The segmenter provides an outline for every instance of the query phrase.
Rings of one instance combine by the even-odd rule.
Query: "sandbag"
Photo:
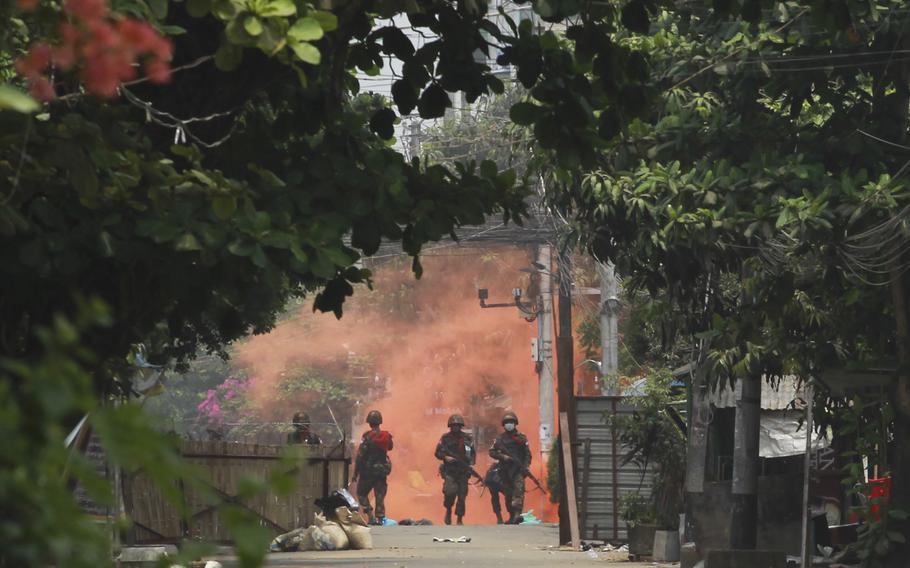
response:
[[[319,550],[340,550],[347,549],[349,545],[349,540],[346,533],[339,524],[333,521],[328,521],[321,513],[314,513],[314,526],[322,530],[331,540],[333,548],[323,548]]]
[[[299,549],[301,539],[306,529],[299,528],[280,535],[274,539],[271,544],[270,550],[274,551],[287,552],[295,551]]]
[[[335,550],[343,550],[349,548],[349,539],[346,533],[338,523],[331,522],[327,522],[320,528],[331,538]]]
[[[353,524],[352,524],[348,530],[348,536],[350,548],[357,550],[371,550],[373,547],[371,531],[369,527]]]
[[[313,530],[316,528],[310,525],[303,533],[299,540],[298,550],[303,551],[309,551],[316,550],[315,542],[313,536]]]
[[[324,551],[336,550],[335,542],[330,534],[324,531],[324,527],[312,526],[309,529],[313,542],[313,550]]]

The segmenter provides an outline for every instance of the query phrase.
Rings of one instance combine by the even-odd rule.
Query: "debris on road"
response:
[[[456,538],[442,537],[433,537],[433,542],[461,543],[470,543],[472,538],[464,536]]]
[[[429,526],[434,524],[429,519],[425,519],[415,520],[409,518],[399,521],[399,526]]]

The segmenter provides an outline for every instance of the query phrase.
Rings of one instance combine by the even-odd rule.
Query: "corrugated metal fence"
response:
[[[577,397],[576,401],[577,407],[577,432],[574,440],[577,444],[576,482],[581,535],[583,539],[599,539],[612,542],[623,542],[627,541],[626,526],[619,517],[617,502],[624,494],[637,492],[648,497],[651,493],[652,481],[651,475],[643,475],[642,469],[633,463],[621,465],[626,452],[616,436],[607,425],[606,417],[615,414],[631,414],[632,408],[623,397]]]
[[[217,441],[183,441],[181,451],[183,458],[203,472],[205,479],[200,486],[176,480],[187,516],[182,516],[157,486],[141,473],[125,477],[123,481],[124,506],[134,525],[128,540],[135,544],[177,542],[187,537],[213,542],[227,542],[230,538],[220,514],[219,503],[231,503],[252,512],[276,535],[310,523],[316,508],[314,500],[325,495],[331,490],[345,485],[349,460],[344,443],[333,446],[281,446]],[[295,476],[296,486],[291,496],[279,496],[271,490],[248,499],[240,496],[241,482],[244,478],[264,481],[278,467],[285,468]],[[293,465],[281,461],[283,452],[290,452],[294,456]]]

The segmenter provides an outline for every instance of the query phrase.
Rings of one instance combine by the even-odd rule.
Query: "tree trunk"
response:
[[[730,545],[732,549],[753,550],[757,545],[757,526],[758,506],[757,495],[759,464],[759,444],[761,381],[760,375],[740,378],[737,382],[737,392],[734,443],[731,523],[730,532]]]

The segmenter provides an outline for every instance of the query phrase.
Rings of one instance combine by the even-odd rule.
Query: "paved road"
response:
[[[603,568],[654,567],[652,563],[632,563],[624,560],[623,554],[601,554],[594,559],[586,553],[557,549],[557,528],[553,525],[502,526],[493,525],[459,526],[375,527],[373,531],[374,549],[369,551],[306,552],[269,554],[266,566],[274,568],[310,567],[447,568],[476,568],[506,566],[517,568],[540,568],[556,566],[596,566]],[[458,537],[463,535],[470,537],[471,543],[433,543],[433,537]],[[227,568],[232,563],[221,559]]]

